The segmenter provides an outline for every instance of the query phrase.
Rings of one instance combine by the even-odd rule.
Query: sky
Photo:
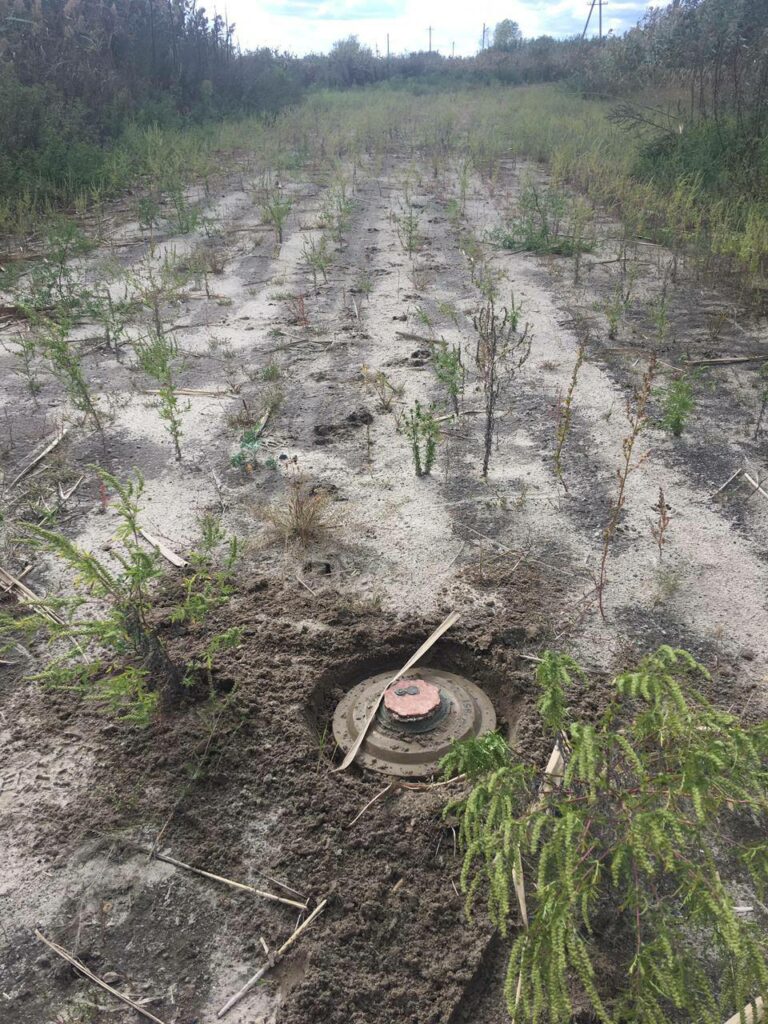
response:
[[[490,29],[501,19],[510,18],[518,22],[525,36],[549,35],[561,37],[583,32],[591,0],[520,0],[512,3],[487,0],[477,6],[462,0],[340,0],[333,2],[309,0],[209,0],[208,11],[215,7],[236,25],[236,35],[243,50],[264,46],[301,55],[310,52],[326,52],[337,39],[356,34],[361,42],[384,53],[389,32],[391,52],[395,53],[428,48],[428,29],[431,24],[433,49],[450,56],[454,43],[456,55],[471,55],[479,48],[484,21]],[[636,0],[605,0],[603,10],[603,29],[621,32],[634,25],[650,5]],[[589,32],[597,31],[597,10],[596,6]]]

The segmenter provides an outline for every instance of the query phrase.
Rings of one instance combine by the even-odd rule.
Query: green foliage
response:
[[[182,460],[181,439],[183,432],[182,407],[175,378],[175,365],[179,355],[178,345],[173,336],[153,325],[146,338],[135,343],[134,348],[138,366],[159,385],[156,404],[159,413],[172,440],[177,462]]]
[[[539,776],[494,735],[455,745],[442,764],[447,778],[466,773],[472,786],[468,795],[449,804],[445,813],[458,816],[464,857],[462,879],[469,912],[483,890],[491,919],[506,935],[512,918],[513,876],[528,878],[529,929],[519,929],[512,943],[505,991],[510,1011],[519,1022],[565,1024],[573,1019],[575,994],[603,1024],[658,1024],[678,1018],[716,1024],[768,990],[767,942],[752,923],[735,913],[733,888],[750,883],[762,895],[768,882],[768,842],[764,839],[768,805],[768,724],[748,726],[710,704],[697,687],[710,677],[689,653],[664,646],[615,679],[612,697],[597,720],[578,719],[567,707],[584,675],[570,658],[546,653],[538,670],[542,724],[567,756],[562,785],[537,788]],[[761,826],[750,833],[744,829],[750,819]]]
[[[104,433],[103,413],[98,409],[98,399],[93,394],[82,363],[77,343],[69,338],[71,324],[67,321],[46,321],[38,337],[38,345],[49,361],[52,372],[65,389],[72,406],[89,420],[103,437]]]
[[[438,379],[446,390],[455,415],[459,415],[459,398],[463,392],[465,373],[461,358],[461,346],[454,345],[449,349],[447,343],[443,340],[435,349],[433,365]]]
[[[432,404],[427,410],[417,400],[409,411],[404,415],[403,430],[411,446],[415,472],[418,477],[430,475],[435,460],[437,445],[440,439],[440,427],[435,415],[435,408]]]
[[[328,235],[322,234],[318,239],[313,236],[306,236],[303,241],[302,256],[310,268],[312,274],[314,289],[318,288],[318,272],[322,274],[323,280],[326,284],[328,279],[327,273],[332,261],[332,255],[329,248]]]
[[[188,557],[189,566],[183,582],[183,598],[171,613],[171,622],[203,622],[211,610],[223,604],[232,594],[234,578],[233,573],[241,549],[235,536],[227,537],[218,518],[207,513],[200,519],[201,540],[198,546]],[[224,546],[226,553],[222,558],[218,557],[218,552]]]
[[[29,542],[58,558],[72,574],[72,582],[80,596],[41,602],[30,616],[9,623],[14,630],[33,633],[43,628],[54,651],[52,659],[34,676],[42,685],[78,691],[109,706],[131,721],[145,723],[151,716],[163,687],[179,686],[185,674],[168,653],[157,629],[150,622],[152,585],[160,575],[157,553],[141,542],[139,530],[140,503],[144,486],[142,476],[136,471],[132,480],[122,482],[102,469],[99,474],[102,484],[117,496],[112,506],[120,521],[112,554],[117,563],[116,570],[57,531],[28,525]]]
[[[417,210],[409,205],[405,211],[396,218],[397,233],[402,246],[407,255],[412,257],[417,252],[421,245],[420,222],[420,216]]]
[[[288,198],[283,198],[279,189],[268,190],[260,205],[263,221],[274,228],[276,242],[280,245],[283,241],[284,226],[293,206],[292,201]]]
[[[261,447],[261,442],[259,438],[260,431],[254,427],[245,431],[241,437],[238,451],[231,458],[231,466],[251,473],[257,462],[257,455]]]
[[[695,398],[693,382],[691,376],[687,374],[682,374],[670,382],[663,393],[662,402],[662,415],[659,422],[662,427],[677,437],[681,436],[685,428],[689,418],[695,407]]]
[[[45,633],[53,654],[32,678],[48,687],[76,691],[118,713],[122,719],[146,725],[162,696],[171,701],[203,675],[212,685],[212,668],[217,655],[238,645],[243,631],[236,627],[210,637],[200,653],[182,663],[169,652],[161,625],[154,620],[155,585],[162,575],[159,554],[142,540],[139,521],[144,484],[138,470],[130,480],[121,481],[104,470],[97,471],[106,492],[114,496],[109,506],[120,519],[110,557],[116,562],[116,569],[55,530],[32,526],[26,527],[30,544],[56,557],[70,572],[76,596],[40,601],[27,616],[0,615],[0,633],[11,635]],[[233,570],[240,550],[235,538],[226,538],[216,517],[206,516],[201,520],[201,543],[191,554],[180,603],[170,613],[171,622],[204,624],[212,610],[224,603],[233,591]]]
[[[569,201],[565,193],[554,187],[541,188],[529,179],[524,185],[518,202],[519,214],[512,219],[505,230],[497,230],[491,234],[492,240],[503,249],[569,256],[592,251],[595,243],[584,236],[585,218],[583,208]]]

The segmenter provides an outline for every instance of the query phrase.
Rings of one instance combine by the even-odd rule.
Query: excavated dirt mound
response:
[[[430,1022],[458,1020],[464,989],[484,966],[491,932],[482,922],[468,929],[456,883],[460,863],[452,830],[441,818],[447,790],[392,792],[355,817],[389,780],[357,769],[334,775],[329,720],[337,699],[351,684],[375,671],[399,667],[435,626],[435,621],[344,611],[333,594],[318,598],[261,580],[220,610],[212,629],[243,625],[245,641],[219,668],[215,683],[229,694],[218,710],[193,701],[142,731],[116,724],[62,696],[36,695],[36,716],[14,732],[14,743],[29,743],[28,729],[34,729],[41,752],[70,729],[100,737],[85,798],[34,824],[33,846],[49,867],[53,889],[81,864],[92,874],[92,886],[63,901],[57,915],[57,939],[100,975],[116,974],[127,991],[165,994],[150,1009],[183,1024],[211,1019],[200,1009],[221,1004],[261,964],[260,936],[274,949],[293,929],[296,912],[200,879],[138,853],[130,842],[150,843],[162,832],[160,848],[183,861],[227,877],[275,889],[272,879],[284,881],[314,901],[328,896],[329,908],[266,985],[243,1003],[243,1020],[278,1019],[282,1022]],[[531,664],[518,660],[519,640],[546,632],[548,597],[536,572],[522,567],[517,572],[515,605],[500,623],[482,612],[461,623],[427,657],[475,679],[492,698],[502,725],[514,718],[517,744],[539,762],[548,743],[536,730]],[[28,1024],[46,1019],[46,1007],[77,983],[71,970],[50,958],[25,929],[16,931],[8,971],[21,979],[22,995],[14,1001],[14,1020]],[[216,957],[225,954],[242,962],[238,971]],[[179,638],[189,651],[195,641]]]

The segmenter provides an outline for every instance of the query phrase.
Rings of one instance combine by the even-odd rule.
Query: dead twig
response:
[[[327,899],[323,899],[307,918],[292,934],[289,938],[277,951],[267,964],[262,967],[246,983],[217,1013],[217,1018],[221,1018],[243,998],[251,989],[255,987],[264,975],[280,960],[290,947],[311,924],[315,919],[325,908],[327,904]]]
[[[19,472],[9,485],[12,488],[21,480],[43,459],[60,444],[68,432],[68,428],[61,427],[52,441]]]
[[[764,361],[766,357],[764,353],[755,355],[747,356],[716,358],[708,358],[693,360],[686,360],[684,365],[695,367],[695,366],[724,365],[760,361]]]
[[[221,883],[240,890],[250,892],[263,898],[302,910],[307,910],[307,902],[300,902],[282,897],[256,888],[252,886],[223,877],[192,866],[144,846],[126,841],[126,844],[148,855],[177,867],[198,875]]]
[[[377,793],[358,813],[350,822],[348,827],[352,827],[374,803],[387,794],[397,788],[399,788],[396,783],[394,782],[389,784],[382,790]]]
[[[64,624],[64,620],[55,612],[46,606],[43,599],[16,577],[0,566],[0,584],[5,584],[5,592],[14,591],[21,604],[34,605],[38,614],[57,624]]]
[[[35,929],[34,935],[55,953],[74,967],[78,972],[122,1002],[156,1024],[164,1024],[161,1020],[140,1005],[105,982],[62,947],[48,939],[39,931]]]

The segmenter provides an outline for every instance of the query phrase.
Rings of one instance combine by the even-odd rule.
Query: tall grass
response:
[[[571,185],[623,220],[627,237],[645,237],[670,246],[681,258],[693,259],[702,270],[745,274],[753,282],[768,266],[768,199],[744,189],[743,176],[729,189],[727,175],[715,173],[703,158],[713,151],[698,138],[649,154],[646,139],[627,133],[609,119],[611,103],[587,99],[556,85],[451,90],[419,96],[382,87],[342,92],[320,91],[268,121],[254,117],[180,129],[130,126],[118,142],[104,152],[86,187],[79,181],[62,180],[54,193],[32,180],[23,191],[0,198],[0,234],[25,234],[58,203],[81,210],[140,184],[168,194],[182,182],[209,179],[236,156],[249,171],[338,173],[339,165],[380,159],[387,155],[427,159],[436,170],[460,158],[495,182],[503,162],[522,158],[546,164],[554,181]]]

